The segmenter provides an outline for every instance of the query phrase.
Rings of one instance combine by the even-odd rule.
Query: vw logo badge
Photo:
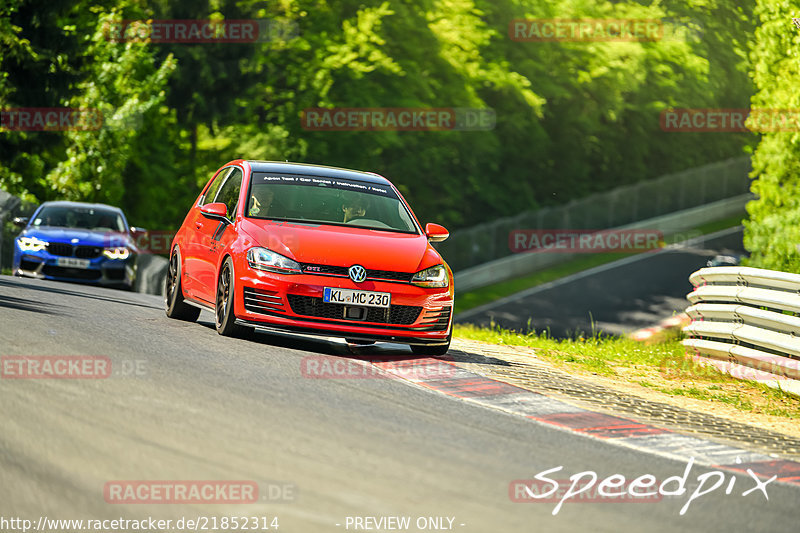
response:
[[[357,283],[360,283],[366,280],[366,270],[363,266],[359,265],[353,265],[348,269],[348,273],[351,280]]]

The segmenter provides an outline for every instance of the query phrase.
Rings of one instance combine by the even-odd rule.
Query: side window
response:
[[[225,180],[225,178],[229,173],[231,169],[222,169],[214,179],[200,203],[200,207],[201,206],[214,202],[214,200],[220,187]]]
[[[227,217],[232,220],[235,216],[237,206],[242,182],[243,172],[238,168],[234,168],[228,176],[225,182],[219,190],[217,194],[216,202],[220,202],[225,203],[228,208]]]

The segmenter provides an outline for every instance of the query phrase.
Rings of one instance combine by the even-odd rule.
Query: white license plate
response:
[[[389,293],[325,287],[324,292],[323,301],[329,303],[334,303],[358,306],[386,308],[390,307],[391,299],[391,294]]]
[[[61,267],[80,268],[84,269],[89,268],[90,261],[86,259],[82,259],[65,257],[61,257],[56,260],[57,266]]]

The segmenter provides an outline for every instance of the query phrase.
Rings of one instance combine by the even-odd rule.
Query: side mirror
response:
[[[130,231],[131,235],[135,238],[141,238],[146,236],[148,232],[149,231],[145,229],[140,227],[135,227],[131,226]]]
[[[449,237],[449,232],[443,226],[433,223],[428,223],[425,228],[425,232],[430,242],[441,242],[445,240]]]
[[[23,228],[27,225],[29,221],[29,217],[14,217],[12,221],[14,225]]]
[[[208,218],[221,220],[227,218],[227,207],[225,203],[219,202],[207,204],[200,208],[201,213]]]

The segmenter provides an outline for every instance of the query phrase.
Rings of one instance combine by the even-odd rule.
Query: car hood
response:
[[[429,245],[426,236],[388,232],[369,229],[338,226],[265,221],[253,222],[244,218],[240,228],[253,239],[254,243],[245,243],[246,246],[263,246],[302,263],[321,264],[336,266],[350,266],[358,263],[368,269],[397,271],[411,273],[442,262],[441,256]]]
[[[34,237],[47,242],[55,242],[82,245],[106,247],[119,246],[130,246],[132,243],[130,238],[125,233],[75,228],[41,226],[43,227],[28,227],[19,235],[26,237]],[[77,238],[77,242],[71,242]]]

